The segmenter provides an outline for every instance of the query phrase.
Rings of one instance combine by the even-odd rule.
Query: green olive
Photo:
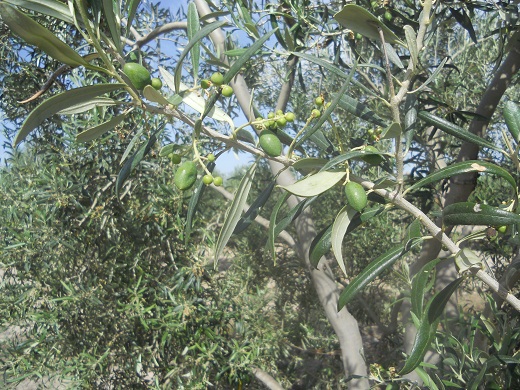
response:
[[[362,211],[367,205],[367,195],[364,188],[359,184],[355,182],[351,181],[345,185],[345,193],[347,200],[348,204],[358,212]]]
[[[123,66],[123,71],[133,85],[137,90],[141,90],[147,85],[151,85],[152,81],[149,71],[143,66],[137,63],[128,62]]]
[[[295,118],[295,114],[291,112],[287,112],[286,114],[285,112],[285,119],[289,122],[294,122]]]
[[[233,94],[233,88],[231,86],[227,85],[223,85],[222,88],[222,95],[226,97],[231,97]]]
[[[162,88],[162,81],[158,78],[152,78],[151,81],[151,85],[154,89],[159,90]]]
[[[204,79],[202,80],[201,81],[201,88],[203,89],[207,89],[211,86],[211,82],[209,80],[205,79]]]
[[[197,168],[196,164],[192,161],[187,161],[180,165],[177,170],[174,177],[174,183],[178,189],[182,190],[186,190],[192,187],[196,180],[197,176]]]
[[[202,180],[204,184],[209,185],[213,182],[213,176],[208,174],[203,176]]]
[[[210,79],[212,83],[218,86],[222,85],[224,82],[224,77],[221,72],[216,72],[214,73],[213,73]]]
[[[260,140],[259,142],[261,147],[267,155],[273,157],[277,157],[281,155],[282,151],[282,144],[278,137],[272,131],[268,130],[264,130],[260,135]]]
[[[213,178],[213,184],[216,186],[222,186],[223,182],[223,181],[222,177],[218,176],[217,176]]]

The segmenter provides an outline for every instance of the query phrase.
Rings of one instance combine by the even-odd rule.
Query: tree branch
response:
[[[252,372],[258,380],[259,380],[267,387],[271,390],[284,390],[282,386],[269,374],[261,369],[256,367],[252,367]]]

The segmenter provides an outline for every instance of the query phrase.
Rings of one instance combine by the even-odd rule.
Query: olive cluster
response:
[[[210,79],[203,79],[201,82],[201,88],[206,90],[213,86],[220,89],[221,93],[224,97],[231,97],[234,92],[232,87],[228,85],[224,84],[224,77],[221,72],[216,72],[211,75]]]
[[[197,165],[194,161],[185,161],[176,170],[174,178],[174,183],[178,189],[183,191],[192,188],[196,181],[198,172]],[[202,177],[202,182],[207,185],[213,184],[220,187],[223,183],[223,178],[219,176],[214,176],[208,172]],[[168,157],[172,163],[176,165],[181,163],[182,157],[180,154],[174,153],[169,153]],[[210,152],[205,159],[209,162],[214,162],[216,158],[214,154]]]
[[[276,133],[276,131],[285,127],[288,122],[293,122],[296,118],[294,113],[290,112],[285,113],[281,110],[269,113],[266,119],[259,117],[253,122],[256,129],[260,131],[259,144],[263,151],[270,157],[277,157],[281,155],[283,148],[282,144]]]

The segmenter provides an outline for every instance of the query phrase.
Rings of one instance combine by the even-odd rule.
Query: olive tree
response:
[[[16,146],[49,117],[104,108],[109,115],[76,135],[76,142],[90,142],[130,121],[139,137],[129,146],[115,184],[116,196],[122,196],[135,167],[153,150],[162,128],[151,128],[146,118],[157,117],[192,128],[189,144],[170,143],[161,147],[158,155],[179,164],[173,180],[177,190],[190,194],[183,235],[190,239],[193,219],[203,194],[211,189],[231,198],[212,255],[217,263],[232,235],[245,229],[253,220],[266,227],[267,249],[276,262],[275,240],[280,239],[301,258],[301,272],[309,276],[327,318],[338,337],[344,372],[351,388],[367,389],[370,385],[359,324],[348,309],[356,295],[400,260],[409,291],[401,306],[406,356],[393,381],[425,380],[434,387],[433,379],[421,366],[423,359],[436,359],[429,351],[448,301],[461,284],[475,278],[495,294],[492,303],[504,301],[519,311],[520,301],[509,291],[516,276],[513,261],[500,284],[475,251],[481,238],[492,233],[481,229],[461,238],[453,226],[460,225],[499,227],[506,232],[513,249],[518,245],[517,183],[520,110],[512,101],[503,106],[505,125],[499,135],[488,136],[486,131],[499,104],[518,71],[520,57],[515,5],[490,6],[479,2],[464,3],[410,2],[399,4],[360,1],[356,4],[323,3],[306,0],[283,1],[278,4],[244,1],[215,3],[197,0],[189,4],[185,21],[170,22],[151,31],[137,31],[131,26],[138,15],[139,1],[71,1],[68,8],[58,1],[1,1],[0,16],[13,33],[71,69],[84,68],[87,74],[101,74],[109,81],[80,86],[44,99],[28,116],[12,141]],[[449,48],[467,32],[479,51],[478,33],[471,19],[486,15],[495,22],[491,34],[500,38],[499,61],[494,72],[481,70],[490,80],[476,107],[456,107],[457,89],[467,87],[461,75],[451,81],[449,72],[458,71],[456,56]],[[380,254],[357,274],[351,274],[347,234],[372,219],[383,218],[391,212],[400,219],[401,242]],[[174,63],[158,67],[160,80],[151,79],[149,65],[140,60],[140,49],[157,41],[167,34],[184,37],[182,49]],[[232,149],[250,154],[253,159],[233,196],[221,187],[222,179],[212,173],[224,151]],[[13,5],[18,5],[72,25],[84,37],[89,49],[71,48]],[[468,203],[478,174],[495,175],[509,191],[505,206],[491,205],[484,199]],[[346,202],[333,211],[335,219],[317,233],[310,205],[340,187]],[[248,197],[260,159],[267,159],[273,180],[247,207]],[[433,205],[424,205],[421,196],[435,184],[449,180],[443,189],[436,187]],[[275,380],[258,368],[254,375],[275,389]],[[273,194],[281,195],[271,211],[263,208]],[[410,156],[418,156],[431,163],[425,170]],[[434,289],[431,281],[436,267],[442,276]],[[486,367],[474,377],[492,379]],[[453,157],[438,147],[448,143]],[[452,90],[449,103],[441,88]],[[140,145],[136,143],[145,132],[148,138]],[[238,107],[246,121],[239,125]],[[478,243],[462,247],[464,240]],[[260,215],[270,211],[268,219]]]

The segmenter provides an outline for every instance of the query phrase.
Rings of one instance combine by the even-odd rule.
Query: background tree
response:
[[[236,148],[268,159],[269,168],[283,191],[273,190],[272,179],[266,184],[271,196],[278,199],[270,211],[270,223],[258,216],[256,220],[268,228],[268,248],[279,257],[274,239],[279,235],[304,265],[294,278],[308,275],[339,343],[343,369],[351,388],[367,388],[369,384],[360,327],[361,310],[352,316],[353,297],[375,278],[391,288],[390,295],[406,304],[401,306],[404,344],[409,355],[398,376],[372,369],[373,381],[406,382],[413,371],[430,386],[487,382],[509,385],[517,380],[515,371],[502,370],[498,362],[516,363],[511,341],[497,341],[489,321],[470,320],[472,330],[480,327],[493,346],[468,351],[461,345],[437,343],[448,367],[459,355],[488,360],[483,369],[458,365],[460,376],[426,371],[419,367],[435,335],[445,304],[458,286],[472,279],[463,276],[472,273],[518,310],[520,302],[483,270],[471,248],[486,249],[472,243],[462,251],[452,224],[510,226],[506,231],[513,252],[517,242],[516,179],[507,170],[517,167],[518,107],[511,103],[504,107],[508,133],[487,142],[483,131],[518,68],[518,39],[514,34],[516,6],[491,7],[478,3],[367,4],[348,5],[331,19],[330,15],[341,8],[308,1],[290,1],[279,4],[221,3],[234,27],[245,33],[250,45],[233,40],[208,3],[197,0],[187,8],[187,22],[167,24],[141,32],[126,28],[136,41],[121,39],[120,11],[127,15],[127,25],[132,25],[138,3],[74,2],[76,28],[97,53],[83,58],[61,46],[51,35],[43,42],[34,38],[46,34],[5,3],[1,4],[1,17],[16,34],[72,67],[84,66],[88,70],[75,79],[95,86],[75,90],[45,101],[31,113],[13,140],[17,145],[48,115],[98,106],[82,113],[87,129],[75,135],[78,142],[89,141],[122,124],[133,137],[119,159],[113,150],[107,150],[108,161],[126,161],[113,183],[116,200],[131,195],[134,182],[130,173],[151,151],[165,124],[175,118],[194,129],[191,135],[179,124],[171,136],[176,141],[156,151],[162,157],[193,159],[209,178],[214,165],[208,153],[219,155],[222,149]],[[122,41],[138,50],[166,32],[183,34],[186,28],[185,50],[170,62],[139,50],[136,61],[161,64],[160,74],[172,93],[136,86],[135,75],[118,71],[130,57]],[[486,40],[478,47],[477,35],[488,31],[506,45],[495,45],[497,56],[505,55],[482,99],[464,90],[469,86],[453,73],[460,70],[455,58],[474,58],[472,51],[497,42]],[[199,90],[199,81],[218,69],[225,75],[212,77],[213,84],[230,83],[247,121],[258,134],[270,127],[272,143],[279,138],[289,146],[285,157],[258,147],[250,133],[232,123],[238,111],[222,97],[225,89],[215,85],[207,92]],[[218,261],[240,218],[254,180],[255,162],[242,177],[217,237],[214,258]],[[489,194],[473,203],[462,203],[475,188],[475,175],[484,171],[498,176],[509,193],[504,210],[484,204],[499,200]],[[427,276],[436,265],[441,242],[455,258],[459,274],[442,270],[435,295],[423,299],[432,287]],[[182,239],[192,236],[197,207],[205,203],[202,181],[191,194]],[[386,327],[377,316],[370,316],[386,334],[397,332],[396,308],[387,292],[381,305],[386,315]],[[213,372],[203,363],[201,372],[208,375],[201,383],[218,379],[224,371],[230,380],[242,381],[245,377],[234,373],[235,367]],[[346,206],[337,201],[349,180],[369,190],[370,208],[365,209],[364,191],[348,190]],[[53,2],[53,9],[43,8],[43,13],[73,23],[69,10]],[[445,201],[439,189],[430,190],[430,185],[450,178]],[[495,22],[476,24],[470,15],[489,14]],[[401,270],[394,279],[385,273],[400,258]],[[469,132],[452,121],[473,117]],[[272,381],[250,364],[247,370],[266,383]],[[348,261],[345,266],[342,243],[349,229]],[[386,237],[386,246],[373,248],[373,238]],[[331,247],[340,269],[324,257]],[[296,113],[296,121],[287,128],[288,108]],[[260,201],[269,193],[263,190],[251,210],[258,213]],[[156,386],[165,385],[170,373],[157,377]],[[442,210],[446,228],[433,222]],[[485,231],[466,236],[465,241],[485,237]],[[397,294],[399,290],[411,289],[411,300]],[[485,148],[486,161],[477,160],[479,147]],[[464,28],[476,46],[460,38]],[[206,235],[191,237],[204,248]],[[200,347],[193,356],[213,357]],[[492,361],[489,348],[496,348],[500,357]],[[480,75],[485,79],[490,71],[482,64]],[[448,111],[451,122],[442,119],[441,109]],[[107,383],[113,380],[113,369],[107,368]],[[215,184],[211,188],[231,197],[224,189]],[[315,221],[324,230],[316,239]],[[496,296],[487,310],[496,313]],[[422,132],[419,119],[432,127]],[[377,290],[372,288],[364,293],[372,299]],[[70,144],[71,132],[58,147]],[[97,96],[113,91],[111,100]],[[159,299],[153,294],[145,309]],[[214,106],[219,101],[230,115]],[[368,251],[360,244],[368,236]],[[25,5],[40,13],[32,1]],[[399,365],[397,356],[387,367]],[[181,80],[195,88],[187,91]],[[213,323],[198,328],[216,329]],[[258,83],[267,74],[271,81]],[[187,148],[178,142],[190,139]],[[468,182],[461,174],[474,175]],[[308,207],[312,200],[316,216]],[[234,360],[224,353],[221,360]],[[281,91],[274,99],[271,90]],[[459,150],[456,139],[464,141]],[[511,278],[511,268],[503,273]],[[443,34],[449,27],[454,34]],[[151,50],[161,53],[158,45]]]

